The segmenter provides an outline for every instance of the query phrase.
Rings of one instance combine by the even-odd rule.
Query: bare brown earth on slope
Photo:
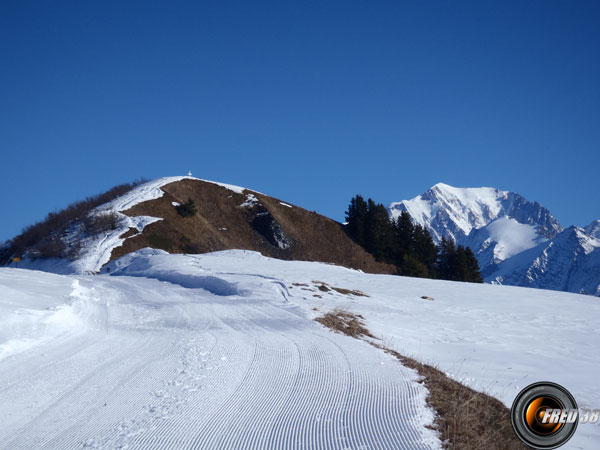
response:
[[[291,207],[283,205],[280,200],[248,190],[240,194],[213,183],[187,179],[163,186],[164,197],[138,204],[124,213],[132,216],[147,215],[164,219],[144,227],[143,232],[132,236],[131,230],[127,232],[124,244],[113,251],[111,259],[115,259],[123,255],[145,247],[162,249],[172,253],[203,253],[231,249],[243,249],[257,251],[266,256],[287,260],[301,260],[325,262],[362,270],[366,272],[392,274],[397,272],[394,266],[378,262],[348,237],[339,223],[323,216],[296,206]],[[172,202],[184,203],[192,198],[198,212],[190,217],[181,217]],[[258,201],[253,204],[248,201],[247,194],[252,194]]]

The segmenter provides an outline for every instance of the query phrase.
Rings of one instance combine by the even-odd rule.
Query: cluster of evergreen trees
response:
[[[375,203],[372,199],[366,200],[358,194],[351,201],[346,213],[347,231],[351,238],[379,261],[396,265],[402,275],[445,279],[458,281],[483,282],[476,258],[470,248],[461,246],[456,247],[452,241],[444,238],[439,246],[435,245],[430,234],[423,226],[413,223],[409,214],[404,210],[396,220],[391,220],[386,207],[382,204]]]

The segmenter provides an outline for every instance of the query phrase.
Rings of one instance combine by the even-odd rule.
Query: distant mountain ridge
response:
[[[537,202],[530,202],[518,193],[487,187],[477,188],[458,188],[439,183],[415,198],[390,204],[389,210],[391,217],[396,217],[403,211],[408,211],[414,222],[427,228],[437,243],[443,238],[451,238],[458,244],[468,246],[475,252],[484,278],[486,282],[541,288],[600,295],[600,219],[584,228],[572,227],[564,229],[550,211]]]

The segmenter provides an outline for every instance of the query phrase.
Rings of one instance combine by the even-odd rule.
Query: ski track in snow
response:
[[[278,301],[238,295],[215,295],[203,289],[189,288],[156,279],[99,276],[95,277],[74,277],[72,300],[78,302],[83,325],[24,352],[5,358],[0,365],[0,394],[4,402],[0,409],[0,449],[93,449],[104,448],[151,449],[398,449],[441,448],[434,433],[424,427],[433,420],[433,413],[425,407],[426,390],[417,381],[417,375],[390,356],[362,342],[330,332],[307,318],[305,314],[279,297]]]

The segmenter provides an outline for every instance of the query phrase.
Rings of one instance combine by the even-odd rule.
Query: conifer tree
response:
[[[469,270],[468,271],[466,252],[464,246],[459,245],[456,249],[454,257],[451,263],[451,279],[455,281],[469,281],[470,277]]]
[[[370,197],[367,202],[367,211],[365,231],[365,249],[369,252],[374,255],[377,260],[387,262],[392,262],[393,254],[393,228],[387,210],[384,205],[375,203]]]
[[[419,260],[413,255],[409,254],[405,254],[403,259],[402,270],[402,275],[414,277],[427,278],[431,275],[430,274],[428,268]]]
[[[427,276],[434,278],[435,276],[435,266],[438,254],[438,250],[434,243],[430,233],[420,225],[416,225],[414,228],[414,247],[413,251],[416,258],[427,268],[428,274]]]
[[[456,248],[452,239],[443,238],[439,246],[439,251],[436,266],[437,274],[438,278],[447,280],[473,282],[481,283],[483,282],[476,257],[470,248],[460,245]]]
[[[468,247],[466,247],[465,252],[467,270],[469,279],[464,281],[468,281],[476,283],[483,283],[483,278],[482,278],[478,262],[472,250]]]
[[[440,279],[451,280],[453,279],[454,260],[455,260],[456,251],[454,243],[451,239],[444,237],[440,243],[438,249],[439,249],[436,267],[437,274]]]
[[[414,227],[408,211],[403,211],[394,223],[394,231],[395,249],[394,261],[398,266],[402,266],[404,263],[404,256],[413,252],[414,248]]]
[[[346,229],[351,238],[358,244],[364,247],[365,245],[365,238],[366,218],[368,210],[367,203],[361,195],[356,195],[351,201],[347,211],[346,212],[346,223],[347,221]]]
[[[476,258],[470,248],[460,245],[456,247],[454,242],[448,238],[443,238],[439,246],[435,245],[429,231],[419,224],[414,225],[408,211],[402,211],[399,217],[395,220],[390,219],[387,209],[370,198],[366,201],[358,194],[351,201],[346,214],[347,225],[346,229],[349,235],[378,261],[394,264],[398,267],[399,273],[410,276],[438,278],[457,281],[483,282]]]

